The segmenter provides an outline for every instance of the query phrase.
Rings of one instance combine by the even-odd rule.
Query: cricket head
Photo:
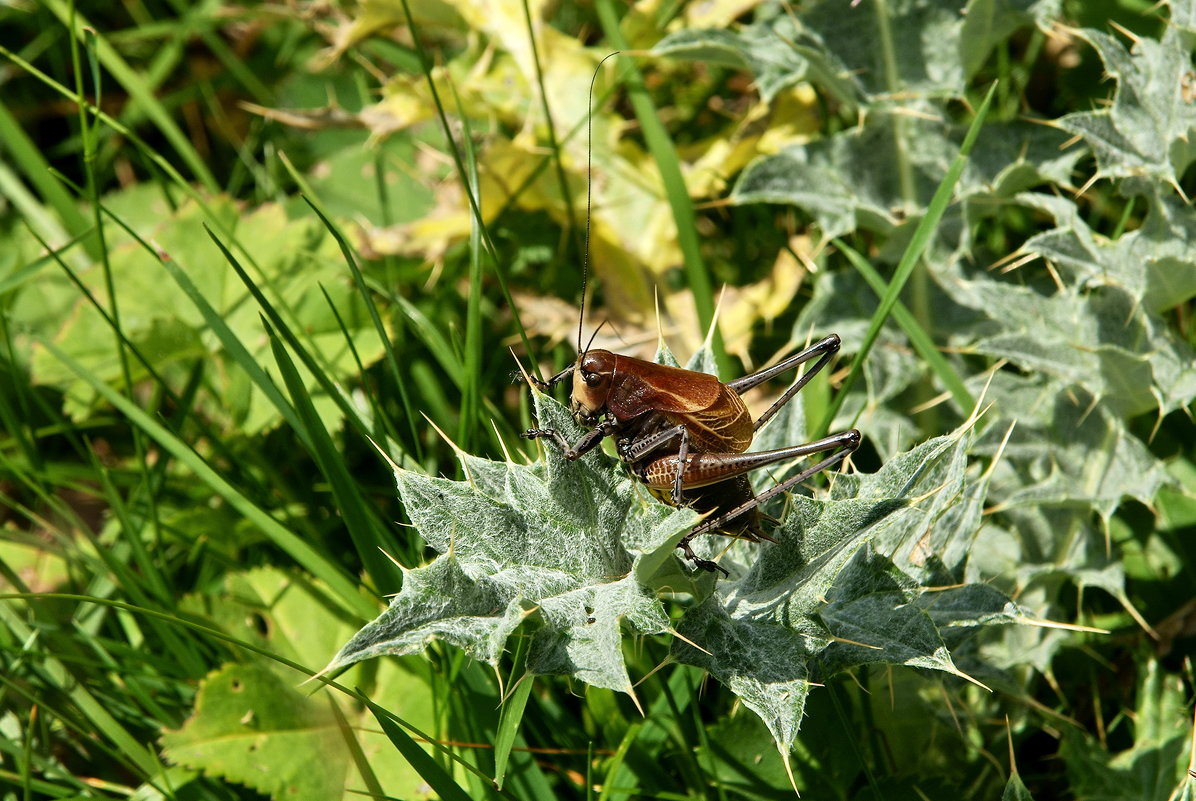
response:
[[[587,349],[580,354],[573,372],[573,385],[571,397],[571,411],[575,419],[582,425],[594,426],[606,411],[609,391],[617,357],[609,351],[598,349]]]

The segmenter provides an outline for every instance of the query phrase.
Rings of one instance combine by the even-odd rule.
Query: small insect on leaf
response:
[[[697,557],[690,544],[695,537],[707,533],[719,533],[755,542],[771,539],[763,530],[759,505],[843,460],[860,445],[860,433],[853,429],[808,443],[759,452],[747,452],[755,432],[828,364],[841,345],[838,336],[832,335],[770,368],[724,384],[708,374],[660,365],[598,349],[582,350],[574,364],[546,381],[531,380],[539,388],[546,391],[572,374],[571,414],[589,430],[573,445],[554,429],[531,428],[520,435],[529,439],[547,438],[560,448],[565,458],[573,461],[596,447],[605,437],[613,437],[618,456],[653,495],[674,506],[690,506],[709,517],[684,536],[677,546],[699,568],[727,573],[714,562]],[[753,421],[739,395],[772,377],[811,361],[813,365],[758,419]],[[751,470],[816,453],[823,459],[756,496],[746,476]]]
[[[723,384],[714,375],[658,364],[582,344],[585,290],[589,257],[589,190],[587,186],[586,244],[582,268],[582,303],[579,309],[577,357],[573,364],[544,381],[529,377],[530,382],[545,392],[572,375],[571,412],[576,421],[590,430],[571,445],[557,429],[531,428],[520,435],[528,439],[546,438],[560,448],[565,458],[573,461],[595,448],[605,437],[613,437],[618,456],[653,495],[674,506],[687,505],[709,516],[680,540],[677,547],[699,568],[727,573],[720,565],[695,555],[690,543],[700,534],[719,533],[755,542],[770,539],[761,526],[760,504],[843,460],[860,445],[861,434],[853,429],[805,444],[752,453],[747,452],[756,431],[770,419],[833,359],[840,347],[840,338],[833,334],[771,367]],[[753,422],[741,397],[742,393],[778,375],[812,361],[812,366],[767,410]],[[817,454],[824,458],[757,496],[746,475],[752,470],[787,460]]]

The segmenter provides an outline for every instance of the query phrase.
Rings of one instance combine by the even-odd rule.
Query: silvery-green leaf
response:
[[[819,617],[844,566],[868,543],[894,543],[924,531],[929,519],[949,507],[960,490],[960,460],[969,436],[965,430],[927,442],[885,464],[875,475],[836,475],[831,500],[793,496],[784,522],[772,533],[777,543],[762,545],[760,557],[748,573],[736,581],[720,581],[713,596],[687,612],[677,626],[682,638],[674,643],[674,655],[679,660],[706,669],[736,692],[747,706],[761,716],[783,751],[791,746],[799,725],[812,671],[823,667],[815,661],[834,639]],[[934,640],[933,625],[921,609],[912,610],[921,623],[900,659],[952,670],[949,657]],[[894,643],[888,653],[895,656],[899,646]]]
[[[1185,87],[1193,68],[1191,49],[1179,27],[1168,26],[1160,40],[1136,38],[1129,49],[1121,40],[1101,31],[1086,29],[1077,32],[1097,50],[1104,64],[1105,72],[1117,81],[1111,108],[1070,114],[1056,121],[1062,128],[1083,137],[1096,156],[1099,174],[1107,179],[1145,176],[1176,185],[1196,156],[1196,106],[1185,95]],[[1171,4],[1182,9],[1187,3]]]
[[[387,611],[353,637],[330,663],[333,670],[376,655],[416,653],[434,639],[449,641],[476,658],[495,664],[504,649],[508,637],[530,610],[539,609],[539,624],[530,665],[533,670],[570,672],[585,681],[615,690],[630,691],[620,643],[624,626],[636,633],[662,633],[671,626],[651,582],[673,558],[674,544],[697,521],[694,512],[661,505],[635,489],[621,467],[598,450],[572,463],[548,446],[546,462],[527,465],[494,462],[462,456],[467,481],[453,481],[400,470],[395,473],[399,492],[412,523],[427,543],[441,554],[427,566],[404,571],[404,583]],[[537,394],[538,420],[574,441],[582,434],[560,404]],[[683,585],[684,576],[675,571],[667,576],[674,586]]]

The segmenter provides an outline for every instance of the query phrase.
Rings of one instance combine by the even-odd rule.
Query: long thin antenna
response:
[[[582,333],[583,329],[590,248],[592,194],[592,142],[593,96],[597,78],[605,61],[619,54],[622,51],[614,51],[602,58],[596,67],[591,81],[587,103],[587,129],[586,214],[582,272],[581,298],[580,302],[577,346],[579,355],[583,354],[582,345]]]

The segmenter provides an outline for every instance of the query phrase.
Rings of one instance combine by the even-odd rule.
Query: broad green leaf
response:
[[[921,595],[918,602],[934,622],[941,632],[946,629],[1010,623],[1023,612],[1005,595],[989,584],[974,583],[927,591]]]
[[[977,327],[978,338],[973,347],[980,352],[1008,360],[1025,369],[1042,372],[1057,378],[1062,385],[1076,385],[1124,416],[1154,411],[1165,413],[1186,405],[1196,396],[1196,374],[1188,368],[1196,357],[1184,341],[1173,335],[1162,320],[1145,312],[1140,300],[1118,285],[1106,284],[1089,288],[1067,287],[1051,294],[1026,286],[973,274],[965,281],[940,281],[956,301],[977,310],[993,321],[986,330]]]
[[[1112,241],[1099,236],[1088,227],[1075,204],[1039,195],[1019,195],[1018,200],[1053,215],[1058,227],[1032,237],[1023,244],[1020,252],[1036,254],[1050,261],[1068,281],[1078,287],[1119,286],[1140,301],[1145,313],[1158,314],[1196,296],[1196,220],[1190,206],[1159,190],[1139,183],[1126,187],[1149,204],[1142,226]]]
[[[950,159],[948,144],[930,125],[924,125],[922,153],[927,154],[933,149],[926,138],[931,137],[942,146],[932,164],[915,166],[914,198],[902,198],[902,187],[897,168],[902,159],[896,151],[905,145],[896,137],[891,117],[874,124],[850,130],[809,144],[791,146],[772,156],[766,156],[750,164],[740,176],[732,192],[732,201],[737,204],[756,203],[786,203],[802,208],[814,217],[827,237],[840,236],[860,228],[888,233],[900,223],[898,210],[912,200],[923,205],[928,202]]]
[[[782,757],[778,752],[770,734],[756,716],[742,712],[723,717],[710,727],[707,741],[698,750],[699,755],[711,766],[716,778],[731,795],[737,789],[745,795],[760,793],[763,786],[791,796],[790,780]],[[803,762],[799,756],[795,761],[799,769]],[[815,764],[810,766],[813,774],[820,766]]]
[[[816,46],[836,74],[850,75],[862,95],[874,101],[895,92],[924,96],[941,95],[957,96],[962,93],[964,76],[958,54],[964,19],[962,2],[931,2],[927,0],[898,0],[884,4],[861,4],[846,9],[834,0],[824,0],[809,6],[799,18],[806,39]],[[777,19],[792,19],[792,15],[778,9]]]
[[[1170,531],[1196,525],[1196,465],[1188,458],[1177,458],[1168,464],[1168,472],[1178,485],[1176,489],[1166,489],[1159,494],[1158,498],[1160,518],[1159,527],[1160,531]]]
[[[664,37],[654,48],[654,52],[672,57],[719,64],[737,69],[747,68],[754,76],[763,100],[770,103],[785,89],[800,81],[812,80],[824,86],[844,102],[855,101],[856,88],[823,62],[816,49],[806,44],[796,44],[791,37],[795,31],[790,21],[775,16],[771,19],[760,19],[737,32],[719,29],[709,30],[681,30]]]
[[[770,101],[785,87],[807,80],[831,92],[843,102],[870,104],[889,102],[892,94],[900,92],[902,97],[961,96],[965,78],[976,73],[993,47],[1006,40],[1014,30],[1036,24],[1045,25],[1059,13],[1060,0],[979,0],[939,3],[922,0],[899,0],[885,4],[861,4],[847,8],[834,0],[806,4],[797,13],[779,4],[762,4],[754,20],[737,31],[722,29],[683,29],[669,34],[654,47],[656,53],[752,71],[764,101]]]
[[[970,0],[966,8],[958,53],[968,76],[974,75],[988,57],[992,48],[1007,41],[1012,33],[1022,28],[1037,25],[1046,28],[1059,17],[1062,9],[1062,0]]]
[[[926,119],[908,119],[878,113],[863,125],[808,144],[795,144],[752,163],[740,176],[731,195],[737,204],[761,202],[786,203],[802,208],[815,217],[827,237],[841,236],[860,228],[886,234],[924,211],[953,157],[957,156],[965,129]],[[1077,149],[1060,150],[1066,136],[1043,126],[1024,123],[987,124],[978,140],[955,192],[958,198],[978,197],[991,205],[993,193],[1006,196],[1046,180],[1066,181],[1075,162],[1083,153]]]
[[[1083,396],[1075,397],[1060,394],[1051,399],[1046,411],[1050,416],[1043,430],[1031,424],[1017,427],[1010,439],[1009,454],[1022,473],[1017,484],[1003,484],[999,496],[1004,506],[1028,504],[1088,504],[1107,519],[1126,497],[1149,503],[1159,489],[1171,482],[1163,467],[1143,443],[1129,432],[1121,419],[1110,412],[1108,406]]]
[[[839,574],[827,597],[828,603],[817,615],[835,639],[818,657],[819,667],[828,674],[866,663],[885,663],[944,670],[956,672],[946,645],[929,615],[911,601],[917,595],[915,582],[900,572],[889,560],[874,553],[867,546],[858,552]]]
[[[207,619],[227,633],[269,650],[273,653],[301,664],[318,665],[330,646],[334,647],[349,633],[347,624],[337,608],[328,606],[324,598],[325,585],[308,577],[274,568],[259,568],[240,573],[229,573],[224,576],[220,586],[211,588],[206,592],[183,596],[179,603],[181,610]],[[211,517],[198,520],[212,526]],[[170,523],[179,524],[177,518]]]
[[[219,669],[202,681],[193,716],[178,730],[165,733],[161,741],[167,757],[175,762],[248,787],[275,798],[322,801],[341,797],[350,760],[342,735],[324,698],[305,696],[271,670],[255,664],[231,664]]]
[[[269,567],[225,575],[221,586],[204,593],[185,596],[180,603],[181,610],[211,621],[224,632],[305,665],[317,666],[354,631],[352,625],[335,609],[327,608],[323,584],[297,574]],[[391,743],[375,728],[373,716],[345,697],[327,689],[313,693],[302,687],[303,707],[325,714],[327,703],[337,703],[342,715],[352,723],[358,747],[366,754],[373,779],[394,797],[419,798],[426,785],[406,761],[387,758]],[[430,731],[435,727],[435,709],[425,665],[391,662],[368,672],[354,672],[340,679],[349,686],[362,686],[372,698],[415,725]],[[327,798],[349,798],[352,791],[369,791],[358,766],[349,765],[343,789]],[[285,751],[256,754],[265,771],[274,772],[274,760],[279,760],[277,770],[287,770],[290,755]],[[341,736],[341,744],[330,751],[332,759],[348,759]],[[297,674],[285,673],[287,687],[298,687],[302,679]]]
[[[277,424],[280,416],[258,387],[246,384],[239,368],[208,332],[202,316],[154,255],[119,230],[111,235],[110,264],[118,299],[122,331],[166,378],[180,380],[197,360],[211,364],[200,399],[202,410],[228,427],[250,434]],[[368,316],[334,244],[313,220],[289,221],[279,205],[266,205],[238,220],[236,227],[242,255],[274,302],[288,317],[331,377],[355,374],[357,368],[340,327],[320,289],[326,290],[355,338],[358,354],[368,364],[381,354],[383,345],[371,334]],[[137,233],[150,240],[189,277],[191,281],[260,363],[269,363],[268,343],[261,333],[259,312],[242,283],[202,234],[203,211],[190,202],[169,217],[146,220]],[[121,380],[115,335],[101,315],[55,267],[53,272],[24,288],[15,304],[14,321],[55,341],[63,351],[110,384]],[[68,411],[76,420],[88,416],[97,400],[95,391],[44,349],[35,345],[30,365],[34,380],[66,390]],[[80,272],[82,283],[110,310],[102,271],[98,264]],[[338,412],[310,375],[303,376],[324,419],[333,419]],[[135,381],[147,377],[136,361],[132,360]],[[218,210],[232,212],[231,206],[218,204]]]
[[[751,69],[766,101],[783,88],[803,79],[825,87],[844,102],[875,102],[898,90],[919,95],[962,94],[964,76],[958,55],[963,24],[962,3],[935,3],[924,0],[891,0],[885,8],[873,3],[846,8],[834,0],[824,0],[805,5],[798,15],[778,4],[761,6],[755,21],[734,34],[723,31],[682,31],[665,38],[656,47],[657,52]]]
[[[788,625],[737,614],[734,605],[713,596],[687,611],[677,630],[683,639],[674,644],[673,655],[679,661],[705,669],[742,699],[743,703],[763,720],[782,754],[792,748],[798,732],[812,681],[810,663],[815,654],[829,643],[829,637],[808,615],[799,619],[792,614]],[[689,646],[688,641],[697,644],[702,650]]]

